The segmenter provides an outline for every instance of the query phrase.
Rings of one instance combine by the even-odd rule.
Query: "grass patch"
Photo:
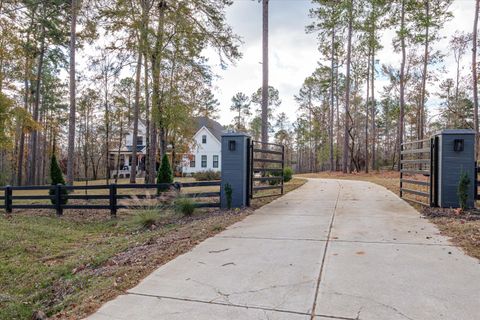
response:
[[[194,199],[185,197],[180,195],[175,199],[174,204],[175,211],[185,216],[192,216],[196,208],[196,203]]]
[[[197,209],[196,213],[190,217],[177,214],[168,208],[156,208],[146,205],[145,209],[137,211],[120,210],[116,219],[110,219],[109,211],[94,211],[66,210],[63,217],[56,217],[51,210],[14,211],[12,215],[0,214],[0,319],[30,319],[34,311],[40,311],[56,319],[80,319],[95,311],[99,306],[137,284],[142,279],[158,267],[190,249],[198,243],[212,236],[251,213],[252,209],[238,210]],[[306,182],[302,179],[294,179],[285,185],[285,192],[291,191]],[[252,207],[256,208],[271,201],[277,197],[270,197],[253,201]],[[207,191],[203,189],[197,192]]]
[[[160,212],[159,214],[158,210],[152,209],[145,209],[147,210],[142,210],[137,213],[136,212],[134,223],[144,229],[151,229],[151,228],[156,226],[160,217]]]

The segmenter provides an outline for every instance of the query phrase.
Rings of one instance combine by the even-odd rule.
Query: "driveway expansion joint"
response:
[[[431,243],[409,242],[400,242],[378,241],[374,241],[352,240],[332,239],[329,241],[339,243],[350,243],[369,244],[390,245],[401,245],[422,246],[428,246],[449,247],[455,247],[455,245],[447,243],[444,244],[440,243]]]
[[[320,268],[315,291],[311,315],[311,320],[312,320],[316,317],[315,313],[316,309],[318,296],[320,288],[320,285],[324,270],[325,262],[330,241],[336,212],[337,206],[340,198],[340,194],[342,189],[341,183],[337,182],[339,186],[334,209],[332,214],[327,236],[327,240],[325,244],[323,255],[321,262],[321,266]]]
[[[281,238],[265,237],[261,237],[241,236],[218,236],[219,238],[230,239],[235,239],[256,240],[262,240],[283,241],[302,241],[321,242],[325,242],[328,240],[326,239],[321,239],[301,238]]]

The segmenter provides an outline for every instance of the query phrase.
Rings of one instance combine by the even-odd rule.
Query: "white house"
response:
[[[121,178],[129,177],[132,162],[133,138],[133,123],[131,126],[127,129],[120,146],[119,146],[117,142],[117,146],[110,149],[109,158],[110,176],[114,178],[117,174]],[[138,131],[136,147],[137,149],[137,176],[141,176],[145,170],[146,142],[146,124],[141,120],[138,121]]]
[[[210,170],[217,171],[221,171],[221,136],[225,131],[222,125],[215,121],[204,117],[195,118],[197,130],[193,137],[189,153],[184,155],[182,161],[182,172],[185,174],[190,174],[198,172]]]

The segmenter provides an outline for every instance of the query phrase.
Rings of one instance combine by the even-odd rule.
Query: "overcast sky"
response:
[[[279,112],[284,111],[289,115],[291,121],[294,121],[297,108],[294,98],[301,86],[304,79],[312,73],[316,67],[318,61],[322,58],[317,49],[316,34],[305,34],[305,26],[312,22],[308,15],[309,9],[313,7],[310,0],[270,0],[270,84],[279,90],[282,102]],[[261,86],[262,58],[262,7],[258,0],[234,0],[234,4],[227,10],[227,20],[235,32],[242,37],[244,43],[241,48],[244,57],[234,65],[230,65],[226,70],[214,69],[220,77],[215,83],[216,88],[215,93],[221,105],[220,122],[225,125],[231,123],[233,115],[229,110],[231,103],[230,99],[235,93],[241,91],[249,95]],[[472,32],[473,23],[474,0],[455,0],[451,8],[454,14],[454,18],[448,22],[441,33],[447,38],[434,46],[444,52],[448,51],[448,39],[457,30]],[[386,31],[382,38],[383,49],[379,52],[378,57],[380,64],[399,64],[399,57],[392,51],[392,41],[393,31]],[[448,76],[453,77],[455,70],[453,58],[450,54],[445,61]],[[469,63],[472,59],[469,49],[463,62],[465,75],[469,70]],[[432,98],[430,102],[430,109],[435,109],[439,99]],[[376,89],[380,91],[382,86],[380,78]],[[216,63],[216,59],[212,58],[212,63]],[[430,91],[439,91],[436,87]]]

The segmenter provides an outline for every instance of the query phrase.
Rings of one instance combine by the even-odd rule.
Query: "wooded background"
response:
[[[157,159],[167,152],[175,168],[190,145],[194,128],[194,116],[218,117],[220,109],[212,83],[215,76],[205,52],[214,48],[225,67],[241,58],[241,39],[226,22],[225,11],[231,0],[28,0],[14,1],[0,0],[0,184],[47,184],[50,154],[57,152],[69,184],[76,180],[109,179],[108,156],[110,150],[121,148],[122,138],[132,125],[134,137],[140,120],[147,125],[147,182],[154,182]],[[471,128],[478,132],[477,45],[478,0],[471,17],[472,33],[457,32],[447,40],[440,31],[453,14],[450,10],[451,0],[344,0],[340,1],[312,0],[311,25],[306,26],[306,32],[318,35],[318,61],[294,98],[298,104],[297,118],[289,119],[285,113],[277,112],[281,95],[276,88],[268,87],[268,109],[264,108],[262,125],[262,88],[255,92],[239,92],[232,98],[230,110],[236,116],[227,129],[249,132],[256,140],[266,139],[286,145],[287,164],[299,172],[314,172],[323,170],[362,171],[398,168],[400,144],[406,140],[422,139],[443,128]],[[392,46],[402,56],[399,66],[379,63],[377,55],[382,46]],[[454,79],[446,78],[443,62],[446,56],[454,57],[456,72]],[[445,53],[431,48],[439,41],[447,41],[450,45]],[[439,110],[430,110],[428,101],[434,99],[441,101]],[[383,33],[394,30],[394,38],[389,42],[381,41]],[[465,67],[462,61],[471,54],[471,64]],[[386,85],[377,86],[378,78],[389,80]]]

